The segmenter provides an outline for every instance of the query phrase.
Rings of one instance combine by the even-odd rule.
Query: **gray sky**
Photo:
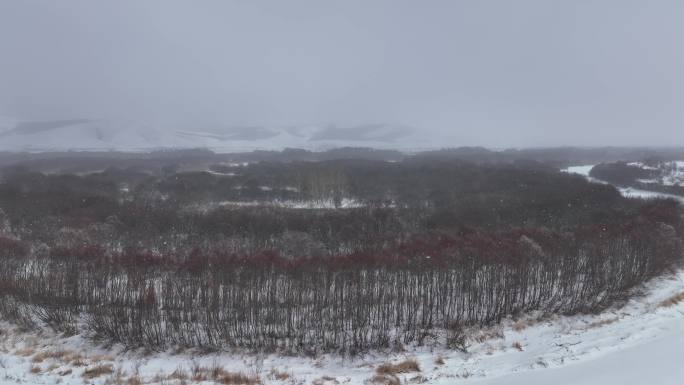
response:
[[[451,145],[519,146],[565,145],[684,145],[684,1],[503,0],[443,1],[334,1],[126,1],[0,1],[0,115],[29,120],[88,118],[139,119],[190,125],[272,125],[393,123],[416,127],[428,134],[449,139]]]

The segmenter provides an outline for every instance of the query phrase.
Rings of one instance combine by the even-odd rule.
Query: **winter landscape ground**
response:
[[[396,0],[144,0],[0,1],[0,385],[684,385],[684,97],[684,1]]]
[[[554,314],[538,310],[507,317],[489,326],[468,325],[462,332],[467,338],[458,349],[446,348],[437,336],[426,344],[411,343],[385,350],[372,349],[351,356],[332,352],[322,352],[311,355],[248,352],[242,349],[220,349],[215,351],[190,347],[152,349],[103,340],[87,332],[74,335],[64,334],[42,323],[30,328],[5,321],[0,324],[0,384],[215,384],[392,384],[415,383],[438,384],[575,384],[579,385],[608,384],[680,384],[684,374],[680,358],[684,341],[684,272],[679,264],[660,275],[630,289],[621,300],[593,314],[580,313],[572,315]],[[362,200],[344,198],[336,204],[331,201],[321,206],[308,203],[277,205],[280,210],[358,210],[366,207]],[[679,196],[660,192],[618,187],[623,196],[638,199],[684,199]],[[572,166],[560,170],[566,174],[578,174],[599,185],[609,183],[589,176],[593,166]],[[234,202],[236,210],[249,210],[257,206],[248,200]],[[245,169],[235,168],[236,173],[227,178],[238,177]],[[203,215],[216,209],[204,207]],[[76,329],[91,330],[85,325]],[[272,190],[260,188],[261,192]]]
[[[382,372],[382,365],[416,361],[416,365],[404,370],[398,369],[389,377],[403,383],[451,384],[574,384],[578,385],[621,384],[680,384],[684,369],[681,364],[681,354],[684,341],[684,274],[680,271],[657,279],[638,289],[634,298],[623,306],[610,309],[598,315],[560,316],[537,319],[533,313],[520,319],[510,319],[495,327],[475,331],[467,354],[437,347],[411,348],[404,352],[368,354],[357,358],[345,358],[334,355],[323,355],[313,358],[284,357],[276,355],[251,355],[222,353],[125,351],[116,346],[106,348],[77,337],[63,338],[46,329],[40,332],[23,332],[14,326],[3,322],[0,343],[1,384],[134,384],[138,383],[165,384],[261,383],[266,384],[365,384]],[[220,375],[243,375],[246,381],[221,382]]]

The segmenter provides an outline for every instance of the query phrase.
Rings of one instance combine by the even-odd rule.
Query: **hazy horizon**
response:
[[[352,144],[382,143],[398,147],[423,141],[433,147],[481,146],[491,148],[638,146],[684,146],[684,51],[681,47],[683,3],[672,1],[601,1],[597,2],[483,1],[351,1],[332,3],[296,0],[287,2],[181,1],[120,1],[109,3],[82,1],[29,1],[0,3],[0,119],[0,142],[6,139],[5,148],[20,148],[37,140],[77,144],[85,128],[57,131],[29,124],[16,131],[19,122],[89,119],[100,123],[88,129],[97,133],[85,143],[133,143],[140,138],[163,147],[192,142],[198,133],[216,140],[256,148],[287,131],[287,144],[296,143],[300,132],[302,144],[344,140]]]

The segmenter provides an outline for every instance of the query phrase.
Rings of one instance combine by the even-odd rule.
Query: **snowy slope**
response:
[[[684,381],[684,366],[681,361],[681,355],[684,349],[684,332],[680,328],[684,324],[681,320],[678,324],[679,330],[667,330],[657,339],[596,359],[555,369],[512,374],[499,378],[472,382],[478,385],[546,385],[550,384],[561,385],[639,385],[645,384],[662,385],[681,385]]]
[[[681,273],[669,282],[661,281],[645,299],[632,301],[622,310],[615,310],[602,315],[601,319],[608,324],[597,326],[596,322],[587,324],[586,330],[580,331],[576,330],[550,338],[546,352],[540,345],[542,351],[534,352],[528,351],[533,355],[539,353],[540,366],[550,368],[546,370],[529,370],[521,365],[521,370],[494,378],[473,382],[474,384],[507,385],[575,384],[579,385],[646,384],[684,384],[684,367],[681,363],[681,355],[684,351],[684,307],[681,302],[676,306],[669,307],[663,305],[667,298],[684,293],[684,287],[680,286],[683,278]],[[560,348],[564,349],[567,353],[547,362],[543,357]],[[572,320],[568,326],[571,331]]]
[[[684,203],[684,197],[660,192],[637,189],[630,187],[616,187],[624,197],[648,199],[661,198],[674,199],[683,203]],[[581,175],[588,179],[590,181],[596,183],[608,184],[610,183],[589,176],[590,171],[595,166],[591,165],[585,165],[581,166],[572,166],[560,171],[564,172]],[[684,163],[684,162],[677,162],[677,164]]]
[[[647,183],[659,184],[665,186],[684,185],[684,161],[666,161],[658,163],[654,166],[645,164],[641,162],[636,162],[628,163],[628,165],[651,171],[653,174],[653,178],[638,180],[643,183]]]

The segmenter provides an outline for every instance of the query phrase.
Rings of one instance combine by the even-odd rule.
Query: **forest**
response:
[[[676,201],[626,199],[611,185],[590,183],[581,177],[560,173],[540,162],[474,163],[448,157],[415,156],[399,160],[345,159],[210,163],[204,170],[187,170],[171,161],[157,163],[154,171],[114,166],[88,173],[39,172],[23,166],[7,166],[0,173],[0,316],[30,329],[45,324],[66,335],[81,334],[110,343],[161,350],[170,347],[227,348],[303,354],[330,352],[357,354],[374,349],[398,349],[405,345],[439,344],[466,351],[468,330],[536,310],[550,315],[596,312],[626,299],[632,288],[682,263],[682,211]]]

